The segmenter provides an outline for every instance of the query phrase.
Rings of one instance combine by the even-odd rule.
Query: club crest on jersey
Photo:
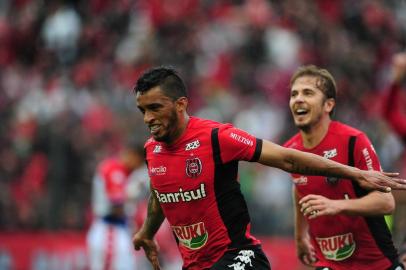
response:
[[[186,160],[186,175],[191,178],[195,178],[200,175],[200,174],[202,170],[202,164],[200,159],[198,158],[192,158]]]
[[[327,184],[334,185],[335,185],[339,182],[340,178],[334,177],[326,177],[325,179],[327,183]]]

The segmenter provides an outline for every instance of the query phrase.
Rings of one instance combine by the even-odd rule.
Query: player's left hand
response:
[[[299,202],[299,204],[301,207],[300,211],[304,214],[303,215],[311,219],[322,216],[329,215],[338,215],[341,211],[340,204],[340,200],[332,200],[320,195],[309,194],[302,198]]]
[[[359,174],[354,179],[361,187],[367,190],[377,190],[383,192],[389,192],[393,189],[394,190],[406,190],[406,179],[397,178],[399,175],[399,173],[392,173],[376,171],[359,170]]]
[[[295,240],[296,242],[297,255],[300,261],[304,264],[308,266],[312,267],[317,260],[315,249],[311,243],[310,237],[309,237],[308,233],[303,237],[299,238]]]

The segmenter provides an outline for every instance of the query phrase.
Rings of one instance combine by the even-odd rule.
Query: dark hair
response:
[[[185,85],[183,81],[174,68],[166,67],[162,66],[160,67],[156,67],[148,70],[138,79],[134,89],[135,94],[139,93],[144,93],[157,86],[159,86],[166,96],[170,97],[172,100],[176,100],[181,97],[187,97],[187,93]]]
[[[298,68],[291,78],[290,83],[290,88],[299,77],[308,76],[312,76],[317,78],[316,86],[324,93],[327,99],[331,98],[335,100],[337,92],[335,79],[330,72],[325,69],[320,68],[314,65],[303,66]],[[334,113],[334,109],[329,113],[331,117]]]

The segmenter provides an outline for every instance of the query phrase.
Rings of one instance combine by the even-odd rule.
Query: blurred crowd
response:
[[[104,157],[117,153],[126,140],[144,140],[148,133],[135,104],[132,88],[141,72],[154,65],[173,65],[184,77],[189,90],[191,114],[231,123],[260,137],[281,143],[295,133],[288,106],[290,76],[297,66],[311,63],[327,68],[337,80],[339,92],[336,118],[365,131],[372,140],[385,170],[403,170],[406,174],[405,162],[401,163],[402,145],[380,116],[380,105],[388,81],[390,60],[393,54],[404,49],[406,44],[406,2],[401,0],[374,1],[324,0],[137,0],[0,0],[0,230],[33,229],[86,229],[90,219],[90,185],[96,164]],[[292,234],[291,186],[288,175],[278,170],[243,163],[240,180],[252,212],[253,229],[257,234]]]

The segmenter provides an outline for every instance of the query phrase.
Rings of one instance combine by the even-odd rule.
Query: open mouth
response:
[[[294,111],[295,115],[302,116],[308,114],[309,110],[303,108],[299,108]]]
[[[152,135],[154,135],[158,133],[160,129],[161,125],[155,124],[154,125],[150,125],[149,128]]]

